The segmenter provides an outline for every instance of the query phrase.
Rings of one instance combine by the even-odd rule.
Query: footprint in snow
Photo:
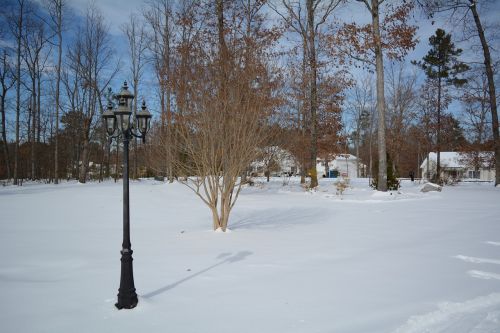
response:
[[[455,333],[459,332],[476,333],[497,333],[500,322],[500,293],[493,293],[488,295],[478,297],[458,303],[448,302],[437,304],[437,309],[428,313],[411,316],[406,323],[396,329],[393,333],[420,333],[424,332],[433,333]]]
[[[499,274],[488,272],[473,270],[466,272],[472,277],[487,280],[493,279],[498,280],[500,280],[500,274]]]
[[[433,333],[455,333],[459,332],[476,333],[495,333],[499,332],[500,322],[500,293],[494,293],[487,295],[478,297],[461,302],[456,303],[448,302],[437,304],[437,309],[427,313],[411,316],[403,325],[396,329],[393,333],[420,333],[424,332]],[[492,258],[483,258],[460,255],[453,257],[471,264],[487,264],[500,265],[500,259]],[[474,278],[490,280],[500,280],[500,274],[476,270],[468,270],[468,275]],[[487,244],[495,246],[500,246],[500,242],[494,242],[488,241]]]
[[[461,255],[458,255],[454,258],[467,262],[475,264],[489,264],[500,265],[500,259],[474,257]],[[491,272],[487,272],[479,270],[470,270],[466,273],[471,277],[485,280],[500,280],[500,274]],[[500,242],[488,241],[484,243],[495,246],[500,246]]]

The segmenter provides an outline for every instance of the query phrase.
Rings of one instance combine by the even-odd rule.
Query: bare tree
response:
[[[131,14],[129,18],[129,22],[122,27],[122,29],[128,41],[129,51],[131,63],[130,66],[130,72],[132,77],[131,81],[135,98],[133,102],[133,111],[134,117],[138,109],[137,103],[139,102],[139,88],[140,82],[144,73],[146,63],[145,54],[147,49],[146,28],[145,24],[137,15]],[[137,139],[134,139],[133,144],[134,152],[133,177],[137,178]]]
[[[372,111],[374,108],[373,101],[374,103],[372,82],[370,76],[366,76],[360,79],[356,86],[352,88],[352,93],[348,101],[347,111],[353,124],[354,136],[354,143],[357,159],[356,158],[357,176],[360,177],[360,168],[359,164],[360,156],[360,149],[362,138],[367,134],[369,138],[370,151],[371,151],[371,127]],[[371,173],[372,157],[370,152],[369,156],[369,169]]]
[[[81,61],[83,50],[80,43],[76,43],[68,53],[68,59],[66,64],[64,64],[62,74],[62,81],[67,101],[67,110],[62,115],[61,120],[65,127],[65,132],[69,134],[68,142],[70,146],[69,158],[71,167],[71,177],[78,178],[80,156],[83,139],[83,133],[81,125],[84,121],[84,104],[86,91],[82,89],[80,83],[82,79]]]
[[[471,74],[467,79],[468,83],[467,89],[463,89],[463,95],[459,98],[463,106],[462,113],[462,121],[469,143],[468,147],[464,147],[467,151],[463,154],[463,158],[468,162],[468,164],[474,166],[476,173],[483,164],[486,156],[486,151],[490,150],[493,143],[490,128],[491,124],[488,120],[488,115],[491,111],[488,90],[488,84],[484,68],[480,68],[474,67]]]
[[[25,22],[24,22],[26,14],[29,10],[29,2],[26,0],[17,0],[10,15],[7,16],[7,20],[11,33],[15,39],[16,47],[16,69],[15,73],[16,83],[16,110],[15,133],[14,159],[13,182],[15,185],[19,185],[18,179],[19,175],[19,163],[20,128],[21,100],[21,85],[22,81],[21,76],[21,72],[23,49],[23,29]]]
[[[380,17],[379,5],[385,0],[371,0],[371,4],[368,0],[357,0],[365,4],[372,17],[372,29],[374,44],[376,75],[377,106],[378,116],[378,159],[379,163],[378,172],[378,190],[383,191],[387,191],[387,167],[386,152],[385,129],[385,111],[386,109],[384,91],[384,69],[382,48],[379,17]]]
[[[415,72],[411,73],[405,73],[403,64],[399,63],[390,67],[388,74],[388,89],[387,125],[388,123],[387,134],[388,142],[387,149],[392,159],[393,164],[392,168],[397,171],[401,163],[401,157],[406,139],[408,127],[414,122],[416,115],[416,104],[417,100],[416,83],[417,77]]]
[[[97,115],[103,112],[103,96],[111,81],[118,71],[118,63],[113,68],[113,50],[108,32],[108,28],[104,23],[104,19],[96,7],[90,6],[87,10],[84,24],[79,30],[75,41],[68,51],[68,66],[70,70],[68,81],[67,88],[71,102],[76,107],[75,111],[80,112],[83,118],[81,128],[83,138],[80,156],[79,182],[86,183],[90,153],[90,144],[94,136],[99,123]]]
[[[39,143],[40,121],[40,117],[41,79],[46,62],[48,58],[48,52],[43,52],[48,44],[49,37],[46,32],[46,24],[33,12],[31,15],[27,15],[25,19],[24,30],[22,38],[24,51],[23,56],[25,65],[26,65],[31,82],[31,120],[30,124],[31,132],[29,136],[31,144],[31,163],[30,179],[37,179],[36,170],[37,157],[36,150],[38,141]]]
[[[4,46],[3,52],[0,56],[0,113],[2,117],[1,126],[2,136],[3,150],[5,163],[7,170],[7,179],[10,180],[12,175],[11,172],[11,164],[10,159],[7,139],[6,122],[6,96],[8,92],[13,86],[16,81],[12,67],[8,55],[7,50]]]
[[[174,41],[176,30],[176,26],[180,26],[182,30],[181,38],[187,38],[187,32],[186,27],[192,27],[190,18],[193,13],[193,9],[196,5],[196,1],[183,1],[180,5],[181,7],[178,20],[175,16],[172,0],[152,0],[148,4],[143,14],[149,26],[148,45],[155,73],[159,88],[159,93],[161,113],[161,131],[157,134],[168,137],[168,142],[173,141],[172,130],[173,111],[172,108],[172,90],[173,82],[172,71],[174,60]],[[172,150],[173,145],[168,143],[162,148],[168,150],[164,160],[165,161],[161,161],[161,173],[166,174],[171,182],[174,180],[174,173],[172,164],[172,160],[174,153]],[[181,110],[183,97],[177,95],[177,104]],[[185,60],[185,56],[181,59]]]
[[[303,42],[302,45],[296,48],[295,52],[291,52],[286,68],[288,76],[285,82],[288,82],[288,87],[284,90],[287,97],[287,106],[285,109],[285,127],[289,129],[288,137],[288,141],[285,147],[291,151],[296,157],[300,165],[300,183],[305,185],[308,160],[307,156],[310,138],[306,133],[309,116],[308,115],[309,108],[307,106],[308,95],[307,88],[307,51]],[[287,114],[293,109],[296,113]],[[300,57],[295,56],[300,52]]]
[[[341,153],[346,153],[346,149],[347,137],[343,128],[342,117],[342,105],[344,101],[344,90],[349,84],[350,80],[345,81],[342,76],[342,73],[337,72],[335,76],[330,76],[324,75],[318,85],[318,157],[325,162],[327,168],[329,161],[333,160],[335,156]]]
[[[206,19],[203,28],[193,41],[191,52],[199,56],[190,59],[190,73],[194,73],[187,87],[176,85],[176,91],[189,97],[182,106],[182,114],[177,114],[175,126],[177,136],[175,166],[179,173],[179,180],[193,191],[211,209],[213,229],[227,230],[229,217],[244,184],[240,176],[258,155],[257,147],[262,146],[266,138],[266,124],[273,109],[275,99],[273,95],[278,78],[274,72],[270,70],[266,50],[271,42],[262,26],[258,26],[254,18],[251,22],[251,35],[247,35],[247,29],[238,30],[238,27],[245,27],[248,17],[238,4],[218,0],[213,4],[207,4],[203,8]],[[247,47],[250,41],[253,47]]]
[[[468,131],[468,138],[471,143],[476,146],[484,144],[487,139],[491,139],[491,134],[488,136],[488,131],[492,123],[487,121],[487,116],[490,111],[490,107],[488,89],[488,82],[484,70],[476,67],[472,71],[471,75],[467,77],[468,82],[468,86],[462,91],[463,95],[459,98],[463,106],[462,113],[463,125],[465,125]]]
[[[272,146],[267,146],[262,148],[259,160],[262,162],[264,169],[264,174],[268,183],[270,181],[270,177],[272,172],[279,171],[279,165],[278,163],[279,157],[283,149],[276,145]]]
[[[304,4],[300,2],[286,0],[282,0],[280,4],[271,4],[271,8],[284,20],[287,26],[295,32],[299,34],[303,44],[304,52],[307,56],[307,62],[309,109],[309,113],[310,117],[309,126],[311,140],[310,145],[309,172],[311,176],[311,182],[310,186],[313,188],[318,186],[318,182],[316,168],[318,153],[318,60],[316,49],[321,28],[325,23],[334,10],[338,7],[342,0],[331,0],[327,1],[317,0],[306,0]]]
[[[60,93],[61,73],[62,61],[63,39],[62,35],[63,29],[63,15],[66,4],[66,0],[47,0],[47,6],[52,23],[52,27],[57,37],[57,52],[56,79],[55,102],[55,117],[54,150],[54,183],[59,184],[59,128],[60,102]]]

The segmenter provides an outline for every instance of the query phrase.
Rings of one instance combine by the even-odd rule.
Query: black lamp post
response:
[[[147,109],[144,100],[140,111],[135,115],[135,119],[131,119],[132,111],[132,101],[135,97],[128,89],[127,82],[125,82],[120,92],[112,97],[118,101],[117,107],[113,109],[112,102],[108,103],[107,109],[102,116],[105,122],[106,129],[107,133],[110,138],[122,138],[124,148],[123,154],[123,240],[121,254],[121,273],[120,284],[117,303],[114,305],[119,309],[132,309],[137,305],[138,300],[134,284],[132,259],[132,252],[130,238],[129,179],[129,140],[133,137],[142,138],[144,143],[146,134],[149,128],[151,116]]]

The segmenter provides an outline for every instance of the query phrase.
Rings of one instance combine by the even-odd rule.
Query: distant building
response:
[[[440,157],[441,171],[440,178],[445,181],[463,180],[465,179],[485,181],[493,181],[495,178],[495,169],[492,163],[491,164],[493,152],[482,152],[478,154],[470,153],[448,152],[441,152]],[[425,158],[420,167],[423,178],[430,179],[436,178],[437,168],[437,153],[431,152],[427,158]]]
[[[357,162],[358,158],[351,154],[340,154],[335,156],[332,160],[328,161],[328,168],[325,160],[321,159],[317,159],[317,166],[316,166],[318,177],[324,177],[333,178],[341,176],[341,177],[356,178],[358,177],[357,168]],[[360,170],[359,173],[359,177],[363,177],[366,170],[366,166],[360,162],[359,165]]]
[[[271,146],[261,149],[261,158],[251,163],[249,173],[254,176],[264,176],[267,170],[269,171],[271,176],[279,176],[283,174],[292,175],[297,175],[300,171],[299,166],[294,156],[288,151],[277,146]]]
[[[261,158],[251,163],[249,171],[252,176],[264,176],[268,170],[271,176],[290,175],[299,175],[301,171],[300,166],[293,154],[288,151],[277,146],[270,146],[263,149]],[[328,167],[326,167],[326,163],[324,159],[318,158],[316,167],[318,178],[326,177],[331,178],[342,177],[357,178],[356,164],[357,160],[356,156],[349,154],[340,154],[328,161]],[[366,173],[366,166],[360,162],[360,178]]]

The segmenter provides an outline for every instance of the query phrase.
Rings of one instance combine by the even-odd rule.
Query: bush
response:
[[[387,155],[387,189],[390,190],[398,190],[400,187],[400,182],[397,178],[396,172],[394,170],[392,166],[392,160],[391,160],[389,155]],[[376,162],[375,169],[375,173],[376,175],[373,179],[370,185],[372,188],[377,189],[378,181],[378,163]]]

